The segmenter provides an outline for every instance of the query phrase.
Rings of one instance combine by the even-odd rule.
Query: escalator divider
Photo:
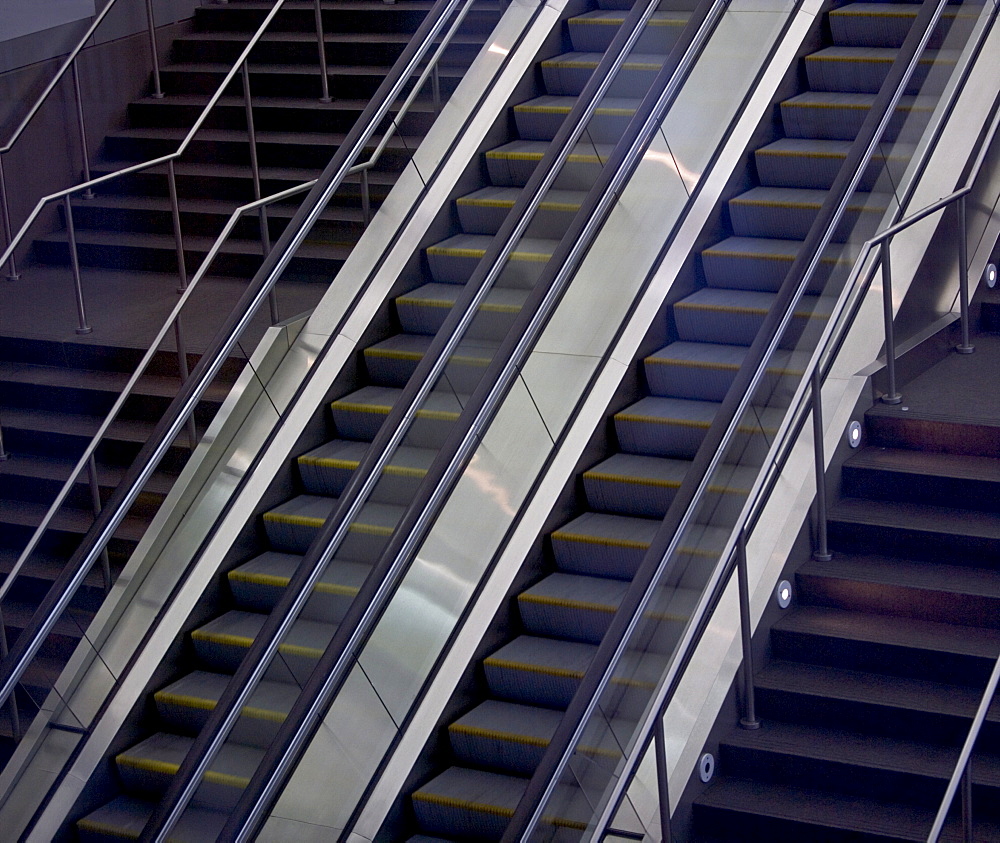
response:
[[[576,144],[595,110],[656,8],[659,0],[646,0],[633,8],[522,193],[444,323],[339,499],[337,506],[311,544],[300,565],[182,763],[166,793],[144,828],[143,839],[164,840],[198,787],[204,772],[222,745],[253,688],[263,676],[267,665],[338,545],[396,445],[405,433],[405,422],[413,419],[416,406],[425,396],[450,355],[458,335],[475,314],[478,305],[527,227],[528,221]],[[383,577],[381,561],[359,593],[328,649],[352,654],[379,616],[377,599],[392,594],[391,580]],[[689,25],[663,67],[678,68],[694,27]],[[711,7],[725,8],[729,0],[702,0],[692,21],[705,20]],[[236,811],[230,816],[230,824],[236,824]]]
[[[621,603],[509,823],[503,838],[504,843],[527,839],[542,820],[542,812],[567,766],[603,691],[607,687],[657,583],[665,577],[685,527],[691,522],[725,446],[737,432],[737,424],[766,371],[766,364],[790,320],[872,156],[948,0],[923,0],[919,11],[880,90],[821,207],[764,320],[671,505]],[[657,705],[648,707],[639,740],[634,740],[625,761],[626,769],[616,771],[617,793],[627,784],[651,728],[651,720],[669,699],[681,677],[680,667],[708,624],[711,607],[716,605],[726,582],[721,569],[725,568],[728,554],[720,560],[709,583],[713,590],[709,599],[700,601],[705,610],[690,622],[658,688]],[[618,800],[614,795],[604,806],[605,818]]]

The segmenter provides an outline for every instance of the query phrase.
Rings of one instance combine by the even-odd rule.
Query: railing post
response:
[[[959,267],[961,330],[961,341],[955,350],[961,354],[968,354],[973,353],[974,347],[970,342],[968,264],[967,236],[966,225],[966,195],[964,194],[957,199]]]
[[[439,67],[436,62],[432,69],[431,79],[432,85],[432,91],[433,103],[435,114],[439,114],[441,109],[441,99],[440,82]]]
[[[828,514],[825,479],[825,453],[823,437],[822,395],[820,374],[818,364],[813,370],[811,377],[813,430],[814,442],[814,465],[816,477],[817,533],[817,547],[812,557],[818,561],[828,561],[833,558],[828,546]]]
[[[659,804],[659,812],[661,839],[664,843],[672,843],[671,827],[668,776],[663,718],[661,713],[657,717],[654,729],[654,746],[657,776],[657,785]]]
[[[179,285],[177,291],[183,293],[187,288],[188,280],[182,230],[174,160],[172,159],[167,163],[168,188],[171,210],[173,230],[175,239],[175,248],[178,267]]]
[[[248,137],[254,198],[259,201],[262,197],[260,170],[252,105],[248,61],[244,61],[241,67],[241,72]],[[258,210],[258,216],[263,255],[267,257],[271,250],[271,246],[266,206],[262,204]],[[279,321],[276,295],[273,289],[268,296],[270,313],[272,326]]]
[[[895,347],[893,323],[893,307],[891,282],[890,246],[888,238],[880,244],[881,258],[881,266],[883,285],[883,308],[885,335],[886,361],[888,384],[888,392],[880,398],[883,403],[892,405],[899,404],[902,398],[896,389],[895,360]]]
[[[81,144],[81,149],[83,168],[83,182],[90,182],[91,176],[89,162],[89,153],[82,98],[78,67],[78,62],[75,58],[72,64],[72,76],[75,96],[78,128]],[[87,188],[82,194],[83,199],[92,199],[94,194],[91,189]]]
[[[964,843],[974,843],[973,828],[972,785],[972,777],[971,773],[972,759],[970,757],[966,764],[962,777],[961,785],[962,795],[962,819]]]
[[[17,708],[16,690],[10,694],[7,702],[11,724],[12,737],[15,743],[19,742],[22,736],[19,718],[19,712]],[[0,610],[0,658],[6,658],[9,652],[7,636],[2,610]]]
[[[13,238],[9,206],[7,195],[3,164],[2,154],[0,154],[0,209],[3,215],[3,226],[5,241],[5,245],[9,246],[12,242]],[[8,280],[15,281],[19,279],[19,274],[17,270],[15,257],[12,250],[8,263],[9,269],[7,276]]]
[[[72,270],[74,279],[75,293],[79,325],[74,331],[78,334],[88,334],[92,332],[92,327],[88,325],[85,309],[80,266],[77,250],[77,246],[71,201],[67,194],[64,199],[69,250]]]
[[[2,426],[0,426],[0,462],[5,461],[9,458],[9,455],[5,448]]]
[[[741,529],[737,539],[737,570],[741,633],[743,657],[743,684],[744,712],[740,720],[741,727],[750,730],[759,729],[761,724],[755,714],[755,700],[754,675],[747,566],[745,529]]]
[[[88,478],[92,501],[92,509],[95,517],[101,514],[102,509],[95,457],[91,454],[88,463]],[[106,546],[102,551],[101,556],[102,574],[105,593],[109,592],[112,584],[109,555]]]
[[[154,12],[153,11],[152,0],[146,0],[147,25],[149,42],[150,46],[154,90],[152,96],[155,98],[163,98],[164,96],[161,85],[160,72],[157,47],[155,33]]]
[[[182,385],[188,380],[189,372],[186,349],[180,314],[174,322],[174,330],[180,380]],[[193,409],[187,420],[187,428],[189,440],[189,449],[193,452],[196,447],[198,439],[196,422]]]
[[[327,66],[327,61],[325,51],[325,41],[323,24],[322,19],[321,0],[315,0],[314,4],[319,63],[320,67],[321,83],[322,94],[319,102],[328,103],[332,101],[329,90],[329,84]]]
[[[360,187],[363,216],[363,221],[366,227],[371,223],[371,212],[370,191],[367,167],[361,170],[360,177]]]

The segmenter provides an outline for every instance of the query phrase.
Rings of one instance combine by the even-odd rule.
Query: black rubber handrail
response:
[[[460,0],[437,0],[394,66],[293,217],[234,308],[156,426],[75,551],[7,655],[0,662],[0,706],[7,699],[141,491],[239,340],[241,335],[325,207],[372,136],[445,25]]]
[[[479,304],[527,229],[530,207],[539,203],[555,180],[560,166],[579,142],[590,116],[611,84],[611,71],[620,67],[636,42],[644,24],[655,12],[658,0],[644,0],[629,12],[615,39],[574,106],[460,295],[341,495],[333,512],[320,530],[189,751],[143,831],[143,840],[161,840],[168,834],[196,790],[209,763],[223,743],[250,692],[262,676],[269,661],[349,527],[406,429],[405,425],[433,385],[438,372],[443,369],[466,324],[474,318]],[[387,594],[385,571],[375,568],[352,603],[351,613],[339,624],[337,636],[350,635],[355,641],[372,627],[381,604],[376,597]]]
[[[926,44],[948,0],[923,0],[921,7],[798,254],[781,285],[766,316],[679,489],[597,651],[521,799],[503,837],[504,843],[526,840],[541,820],[541,809],[559,781],[579,737],[603,690],[610,685],[613,671],[651,593],[674,556],[674,546],[702,500],[721,446],[732,437],[757,384],[764,374],[765,363],[784,330],[856,188]],[[690,627],[700,626],[702,618],[693,618]]]

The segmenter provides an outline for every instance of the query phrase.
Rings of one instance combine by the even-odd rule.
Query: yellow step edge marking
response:
[[[547,60],[542,62],[543,68],[572,69],[595,70],[598,66],[598,61],[582,60]],[[627,61],[622,65],[623,69],[628,70],[657,71],[662,68],[662,64],[650,62],[631,62]]]
[[[786,150],[765,150],[763,149],[756,152],[757,155],[769,155],[777,157],[797,157],[817,159],[827,159],[846,160],[846,153],[810,151]]]
[[[253,642],[253,638],[245,636],[210,632],[206,632],[202,630],[196,630],[192,632],[192,638],[195,640],[235,647],[249,648]]]
[[[115,761],[117,765],[154,773],[168,775],[175,775],[180,765],[175,763],[131,756],[124,754],[116,756]]]
[[[509,305],[485,303],[480,307],[480,310],[488,312],[505,313],[519,313],[522,308],[518,305]]]
[[[416,417],[431,420],[454,421],[459,418],[460,413],[455,411],[437,411],[421,409],[416,412]]]
[[[306,455],[302,455],[296,459],[300,465],[307,465],[327,468],[348,470],[352,471],[357,469],[359,462],[358,460],[348,460],[333,458],[315,457]]]
[[[428,254],[439,256],[481,259],[485,254],[485,249],[441,247],[432,247],[426,250]],[[510,255],[510,260],[532,262],[546,262],[551,258],[550,254],[528,252],[516,250]]]
[[[423,478],[427,473],[426,469],[389,465],[383,469],[383,473],[388,475],[413,478]]]
[[[76,822],[77,827],[92,832],[121,839],[132,840],[139,840],[139,832],[133,833],[119,827],[110,824],[87,819],[81,819]]]
[[[583,474],[585,479],[590,479],[610,482],[666,488],[679,488],[681,484],[680,481],[663,480],[599,472],[588,471]]]
[[[432,299],[405,297],[401,297],[396,300],[398,304],[408,305],[418,307],[443,308],[450,308],[454,305],[454,301],[448,301],[437,299]]]
[[[620,413],[615,415],[615,420],[629,422],[655,424],[666,424],[690,428],[702,428],[706,429],[710,427],[710,422],[706,421],[685,419],[680,419],[634,414]]]
[[[605,18],[570,18],[569,25],[612,25],[620,27],[624,22],[625,18]],[[683,19],[676,19],[669,18],[665,19],[651,19],[647,21],[647,26],[685,26],[687,21]]]
[[[750,260],[757,259],[783,261],[791,262],[795,259],[795,255],[790,255],[771,253],[734,251],[714,249],[705,249],[701,254],[716,257]]]
[[[412,795],[413,799],[447,807],[478,812],[506,818],[512,818],[515,809],[475,802],[437,794],[416,791]]]
[[[341,401],[335,401],[330,404],[332,409],[336,409],[350,412],[354,412],[376,414],[388,414],[392,409],[391,405],[380,405]]]
[[[228,580],[262,586],[282,588],[287,587],[291,577],[256,573],[233,571],[228,574]],[[359,590],[357,587],[320,582],[313,587],[313,592],[341,596],[356,596]]]
[[[570,113],[570,106],[562,106],[529,105],[521,105],[515,106],[514,110],[524,113],[539,114],[555,114],[566,115]],[[635,114],[635,108],[621,108],[599,107],[594,110],[595,114],[603,116],[619,116],[630,117]]]
[[[216,700],[206,699],[180,694],[165,692],[156,692],[153,697],[157,702],[174,705],[186,708],[209,711],[214,710],[217,704]],[[285,720],[285,715],[280,712],[253,706],[244,706],[241,710],[241,715],[252,719],[263,720],[280,723]]]
[[[494,150],[486,153],[486,157],[501,160],[525,161],[538,162],[542,160],[542,153],[524,152],[510,152]],[[602,163],[602,159],[597,155],[582,153],[572,153],[567,158],[568,162],[575,163]]]
[[[315,660],[319,659],[323,653],[323,649],[301,645],[281,644],[278,649],[281,653],[292,656],[297,656]]]
[[[411,360],[418,360],[422,358],[423,352],[417,352],[397,350],[367,348],[364,352],[364,356],[377,358]]]
[[[480,357],[475,357],[468,355],[453,355],[449,360],[449,364],[456,364],[473,366],[481,368],[485,368],[491,362],[492,358]]]
[[[604,604],[538,595],[523,593],[518,596],[519,601],[582,611],[591,611],[610,614],[614,613],[617,607]]]
[[[800,202],[750,199],[732,199],[731,204],[744,206],[796,210],[818,210],[822,204],[818,202]],[[871,212],[884,213],[886,208],[879,208],[866,205],[856,205],[847,205],[846,211],[855,212]]]
[[[647,550],[650,546],[648,542],[644,542],[633,540],[596,537],[587,535],[569,533],[561,531],[557,531],[552,534],[552,539],[577,543],[590,544],[627,549]]]
[[[286,514],[274,512],[266,512],[263,517],[263,521],[295,526],[314,527],[321,527],[325,522],[326,518],[297,515]]]
[[[738,370],[739,365],[719,362],[699,361],[669,358],[659,358],[649,357],[644,361],[647,365],[651,364],[656,365],[669,365],[703,369],[733,371]]]
[[[548,675],[560,678],[582,679],[584,672],[579,670],[574,670],[517,662],[508,660],[489,657],[484,660],[484,664],[503,669],[519,670],[525,672]]]
[[[514,204],[514,200],[493,199],[478,199],[466,197],[457,200],[458,205],[473,207],[483,207],[509,209],[513,208]],[[544,201],[539,204],[540,210],[551,211],[566,211],[571,212],[578,211],[581,207],[580,203],[572,203]]]
[[[453,732],[487,739],[509,742],[538,747],[546,747],[551,743],[548,739],[530,736],[452,723],[448,728],[449,732]]]

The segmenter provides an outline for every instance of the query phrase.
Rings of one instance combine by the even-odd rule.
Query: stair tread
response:
[[[535,603],[555,605],[569,609],[612,613],[617,609],[629,586],[629,581],[556,571],[520,593],[517,599]],[[645,613],[645,617],[660,620],[687,620],[695,607],[699,593],[691,589],[677,588],[673,589],[658,589]]]
[[[747,352],[747,347],[720,343],[683,341],[674,341],[646,357],[643,363],[647,365],[674,365],[729,370],[735,373],[742,364]],[[779,370],[783,373],[802,374],[809,359],[807,352],[777,349],[772,356],[773,361],[768,370],[773,372]]]
[[[493,699],[487,699],[449,725],[449,732],[488,733],[510,740],[540,744],[548,744],[562,718],[561,713],[550,709]]]
[[[800,576],[830,577],[869,583],[907,588],[943,591],[948,593],[1000,599],[1000,570],[911,560],[873,554],[850,554],[837,552],[830,561],[817,561],[811,558],[799,571]]]
[[[343,144],[347,133],[331,133],[300,131],[265,130],[254,131],[257,143],[276,143],[292,145],[314,145],[334,149]],[[188,130],[181,127],[129,127],[110,132],[106,137],[136,140],[182,140],[188,135]],[[199,131],[195,138],[200,141],[249,143],[246,130],[204,128]],[[406,140],[394,134],[387,143],[387,147],[392,149],[409,150]]]
[[[535,161],[540,161],[550,146],[546,141],[538,141],[519,139],[509,142],[486,152],[487,159],[525,159]],[[600,144],[578,143],[569,157],[569,161],[579,163],[587,162],[600,163],[607,161],[614,148],[612,144]]]
[[[249,181],[252,177],[247,166],[209,162],[181,162],[174,165],[177,176],[186,176],[208,178],[226,177]],[[260,169],[261,179],[266,180],[283,180],[303,183],[311,180],[317,176],[317,170],[313,168],[262,165]],[[135,161],[108,159],[103,159],[92,167],[94,177],[112,173],[135,166]],[[394,185],[396,178],[395,174],[374,170],[369,172],[369,181],[374,185]],[[353,175],[346,178],[346,182],[357,182],[361,176]],[[150,174],[160,175],[154,171]]]
[[[758,730],[735,729],[722,741],[724,745],[791,755],[823,761],[843,763],[878,770],[885,770],[946,780],[951,777],[959,753],[956,747],[878,735],[863,735],[853,731],[803,724],[764,720]],[[976,782],[1000,785],[1000,757],[986,753],[977,753],[973,769]]]
[[[354,471],[369,448],[369,443],[350,440],[335,439],[328,442],[299,457],[300,463],[339,468]],[[400,446],[395,451],[385,471],[387,473],[412,473],[425,474],[438,451],[432,448],[423,448],[412,446]]]
[[[954,535],[993,539],[1000,539],[1000,513],[960,509],[924,504],[844,497],[830,507],[830,521],[912,530],[927,533],[946,533]]]
[[[866,417],[906,420],[926,420],[949,423],[956,425],[974,425],[991,429],[1000,428],[1000,419],[979,415],[964,416],[960,409],[949,407],[940,412],[912,408],[907,405],[904,411],[900,405],[889,405],[878,402],[866,411]]]
[[[604,57],[604,53],[588,51],[572,51],[541,61],[542,68],[570,68],[595,69]],[[666,54],[658,53],[643,53],[631,52],[623,64],[621,69],[630,70],[634,69],[657,71],[662,67]]]
[[[514,112],[533,113],[569,113],[579,98],[569,95],[544,94],[514,106]],[[635,98],[615,96],[606,96],[601,100],[601,104],[595,110],[595,115],[615,115],[627,117],[631,117],[637,109],[640,102],[640,98]]]
[[[877,705],[899,710],[912,710],[925,713],[946,715],[971,720],[982,698],[982,688],[949,685],[932,681],[808,664],[775,660],[755,675],[755,684],[759,689],[784,691],[833,700]],[[987,715],[987,721],[1000,723],[1000,703],[994,701]]]
[[[40,524],[48,511],[49,505],[9,499],[0,499],[0,522],[11,525],[34,528]],[[53,517],[48,529],[82,535],[86,534],[94,523],[94,514],[92,510],[68,506],[64,504]],[[148,526],[148,521],[144,518],[127,514],[114,533],[114,538],[130,542],[138,542],[143,536]]]
[[[409,44],[413,34],[406,32],[350,32],[324,31],[324,43],[329,44],[365,42],[375,44]],[[205,30],[186,33],[178,38],[177,41],[223,41],[244,44],[247,40],[247,31],[233,30]],[[290,30],[280,31],[266,31],[261,38],[262,43],[303,43],[312,45],[316,43],[316,32]],[[452,35],[451,44],[455,46],[468,45],[479,46],[482,42],[481,36],[459,32]]]
[[[265,521],[299,523],[309,526],[321,527],[336,505],[336,498],[304,494],[295,497],[269,510],[263,516]],[[365,504],[351,525],[351,529],[361,529],[381,534],[390,535],[406,507],[386,503],[370,502]]]
[[[821,189],[774,186],[757,186],[736,196],[730,200],[730,205],[757,205],[769,207],[778,206],[788,208],[798,208],[818,211],[829,192]],[[857,210],[861,209],[882,210],[888,207],[889,195],[859,191],[854,193],[847,210]],[[874,202],[880,203],[878,208],[872,208]]]
[[[335,410],[388,413],[402,393],[402,388],[368,385],[332,402],[331,405]],[[465,404],[467,396],[458,396],[447,388],[437,388],[428,394],[416,412],[418,418],[423,414],[444,414],[457,418]]]
[[[0,462],[0,477],[6,475],[64,483],[69,477],[78,460],[18,453],[12,456],[8,460]],[[125,473],[125,467],[97,463],[97,479],[100,487],[116,487]],[[148,480],[143,488],[148,493],[166,495],[177,477],[165,472],[158,471]],[[89,484],[89,474],[85,471],[78,476],[76,484]]]
[[[157,703],[201,710],[213,710],[232,678],[228,675],[199,670],[186,674],[152,695]],[[264,679],[258,684],[244,707],[242,716],[261,719],[283,720],[300,694],[297,686]]]
[[[967,480],[1000,481],[1000,458],[939,452],[898,449],[873,446],[860,449],[845,462],[849,465],[858,468]]]
[[[275,551],[266,551],[232,570],[228,574],[229,580],[276,587],[285,587],[301,562],[302,557],[295,554],[282,553]],[[372,567],[365,564],[334,559],[328,564],[318,580],[314,590],[321,593],[355,595],[369,574]]]
[[[456,199],[457,205],[512,208],[522,191],[518,187],[488,186]],[[547,191],[539,209],[573,212],[579,209],[587,191],[554,188]]]
[[[192,631],[191,636],[196,640],[211,644],[249,648],[253,640],[267,619],[266,614],[236,610],[231,610]],[[317,658],[322,654],[337,628],[335,624],[299,618],[293,624],[279,648],[282,653],[292,652]]]
[[[597,25],[620,26],[625,22],[626,12],[622,10],[613,10],[599,9],[571,17],[569,21],[569,25]],[[652,14],[649,21],[649,25],[656,26],[672,26],[683,27],[690,18],[690,13],[681,11],[657,11]]]
[[[912,618],[868,613],[821,606],[801,606],[780,619],[772,628],[776,631],[788,632],[863,642],[944,652],[956,655],[967,655],[996,659],[1000,653],[1000,630],[983,627],[970,627]]]

